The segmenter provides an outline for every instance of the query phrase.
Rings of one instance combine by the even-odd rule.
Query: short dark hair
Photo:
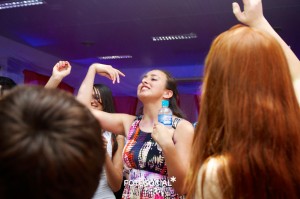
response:
[[[2,95],[4,90],[9,90],[16,86],[17,84],[10,78],[2,76],[0,76],[0,98]]]
[[[12,79],[7,77],[1,76],[0,77],[0,85],[4,88],[10,89],[17,85]]]
[[[98,185],[101,171],[104,163],[105,153],[102,140],[98,138],[101,136],[101,128],[98,122],[87,108],[76,100],[72,95],[62,90],[46,89],[34,86],[18,86],[0,100],[0,198],[5,199],[21,198],[42,199],[91,199]]]

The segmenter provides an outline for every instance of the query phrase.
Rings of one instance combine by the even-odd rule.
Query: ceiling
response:
[[[63,60],[67,60],[79,67],[72,68],[72,74],[67,79],[67,83],[77,87],[84,76],[89,65],[94,62],[110,64],[124,72],[127,76],[121,80],[124,84],[112,87],[115,94],[126,95],[135,95],[136,86],[143,72],[154,68],[165,69],[171,72],[179,81],[179,88],[181,93],[197,93],[203,71],[203,63],[211,42],[215,36],[237,23],[231,10],[231,0],[95,0],[46,0],[46,5],[0,10],[0,35],[5,38],[42,52]],[[263,0],[265,16],[298,55],[300,55],[300,0]],[[195,33],[199,37],[189,40],[162,41],[158,42],[151,41],[153,36],[160,36]],[[115,55],[131,55],[132,59],[112,60],[99,60],[98,56],[112,56]],[[40,56],[31,56],[30,60],[34,63],[39,63]],[[54,63],[48,63],[44,70],[49,74]],[[0,55],[9,47],[0,43]],[[97,81],[111,84],[98,78]]]

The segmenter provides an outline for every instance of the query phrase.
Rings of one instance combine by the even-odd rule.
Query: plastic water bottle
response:
[[[166,126],[171,128],[172,126],[172,111],[169,107],[169,101],[167,100],[162,100],[162,107],[159,111],[158,116],[158,122],[159,122],[165,125]]]

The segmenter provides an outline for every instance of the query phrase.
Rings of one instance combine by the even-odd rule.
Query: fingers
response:
[[[102,76],[104,76],[113,81],[112,83],[114,84],[115,82],[120,83],[120,75],[123,76],[125,76],[126,75],[119,70],[114,68],[110,65],[107,65],[98,63],[94,63],[92,66],[94,66],[97,73],[101,75]]]
[[[116,71],[116,77],[117,83],[120,83],[119,71],[117,69]]]
[[[110,75],[106,73],[98,73],[101,75],[105,77],[107,77],[107,78],[112,80]]]
[[[243,14],[240,7],[238,3],[234,2],[235,3],[232,3],[233,14],[234,14],[238,21],[242,22],[243,20]]]
[[[57,64],[57,70],[60,71],[61,71],[62,67],[65,65],[64,61],[59,61]]]
[[[154,124],[153,127],[152,134],[153,132],[154,134],[157,129],[156,124]]]
[[[261,0],[243,0],[244,8],[244,9],[242,12],[238,3],[235,2],[232,4],[233,12],[238,21],[242,23],[251,27],[254,27],[262,21],[264,21],[263,11],[262,4]]]
[[[102,135],[103,146],[106,150],[107,146],[107,142],[108,143],[105,137],[103,136]]]
[[[60,61],[55,65],[57,70],[59,71],[71,69],[68,67],[71,67],[70,63],[67,61]]]
[[[243,0],[243,4],[246,5],[252,3],[250,2],[254,0],[252,0]]]
[[[173,144],[173,141],[174,129],[169,129],[162,124],[157,122],[155,122],[153,126],[153,130],[151,134],[151,136],[153,139],[155,141],[163,148],[168,145]]]
[[[109,70],[108,73],[108,75],[109,73],[108,78],[111,79],[113,84],[115,83],[116,79],[116,74],[113,68],[111,69],[113,70]],[[104,76],[106,76],[105,74]]]
[[[160,123],[154,123],[153,126],[153,132],[156,131],[156,132],[162,128],[165,127]]]
[[[119,75],[120,75],[124,77],[125,77],[125,74],[118,70],[117,70]]]
[[[157,129],[158,131],[157,127],[157,123],[154,123],[152,132],[152,136],[156,137],[156,134],[158,133]]]
[[[116,69],[113,68],[112,77],[113,82],[114,84],[117,80],[117,83],[120,83],[120,75],[123,76],[125,76],[125,74],[124,74],[120,71]]]
[[[117,69],[112,68],[112,70],[110,72],[110,79],[113,80],[113,85],[115,82],[120,83],[120,75],[123,76],[125,76],[125,74],[124,74],[120,71]]]
[[[125,77],[125,74],[120,71],[116,69],[116,73],[117,83],[120,83],[120,75],[124,77]]]
[[[117,79],[119,79],[116,69],[115,68],[112,72],[112,76],[113,84],[115,83]],[[119,81],[118,82],[119,84]]]
[[[159,124],[155,122],[153,125],[153,129],[156,129],[158,125]]]
[[[157,127],[156,123],[154,123],[153,128],[151,135],[151,137],[155,140],[153,141],[157,141],[158,134],[157,136],[158,133],[157,131]]]

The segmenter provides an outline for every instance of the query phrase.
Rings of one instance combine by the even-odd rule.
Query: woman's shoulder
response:
[[[226,176],[228,175],[227,170],[227,163],[228,161],[224,155],[220,155],[220,156],[211,157],[207,159],[203,165],[201,167],[199,171],[197,182],[199,189],[196,190],[196,194],[197,198],[202,198],[202,196],[207,199],[214,198],[222,198],[222,196],[219,182],[218,175],[219,171],[224,169]],[[203,189],[199,188],[203,186]]]
[[[174,117],[172,126],[174,130],[174,136],[173,138],[175,143],[178,143],[179,141],[182,143],[184,143],[191,144],[193,139],[194,133],[194,128],[190,122],[184,119],[176,117]]]
[[[129,132],[128,131],[133,124],[138,121],[139,121],[139,117],[134,115],[127,114],[123,114],[123,120],[125,132]],[[126,133],[125,135],[127,136]]]
[[[217,175],[217,171],[221,169],[226,167],[227,163],[227,160],[225,155],[218,155],[220,156],[216,156],[208,158],[202,166],[201,165],[200,172],[204,170],[205,170],[206,174],[206,176],[210,176],[215,177]]]
[[[173,123],[176,123],[176,125],[185,126],[187,125],[193,127],[192,123],[187,120],[183,118],[178,117],[173,115]]]
[[[194,128],[192,124],[188,121],[185,119],[174,116],[173,118],[173,122],[172,126],[174,129],[183,130],[186,132],[192,132],[192,133],[194,132]]]

